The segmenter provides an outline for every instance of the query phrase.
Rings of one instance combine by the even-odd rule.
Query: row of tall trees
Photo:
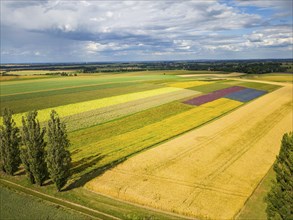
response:
[[[272,220],[279,219],[277,220],[293,219],[293,131],[284,135],[282,139],[280,151],[274,164],[273,168],[276,174],[276,177],[274,181],[271,189],[268,194],[266,198],[267,206],[266,210],[268,219]]]
[[[3,125],[0,126],[0,163],[1,169],[9,175],[13,175],[19,168],[22,163],[29,181],[33,184],[43,185],[44,181],[50,178],[54,182],[59,192],[67,181],[70,176],[71,157],[68,148],[70,144],[67,135],[65,123],[60,121],[60,119],[56,111],[52,110],[48,123],[47,128],[41,127],[39,122],[37,119],[38,111],[32,111],[27,113],[26,117],[22,117],[22,128],[20,129],[17,127],[13,117],[12,111],[5,109],[3,115]]]

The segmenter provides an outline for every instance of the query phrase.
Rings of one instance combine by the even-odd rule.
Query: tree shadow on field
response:
[[[97,154],[95,155],[83,158],[80,160],[72,163],[73,170],[72,168],[71,173],[72,174],[76,174],[82,172],[84,170],[93,166],[105,157],[106,156],[102,156],[99,154]]]
[[[126,159],[127,158],[123,158],[106,165],[93,170],[84,174],[78,179],[76,180],[65,188],[63,191],[68,191],[72,189],[84,186],[87,182],[101,175],[108,170],[112,168],[125,161]],[[100,160],[105,157],[103,156],[98,156],[98,157],[94,159],[88,163],[81,165],[76,168],[74,168],[74,172],[79,172],[83,170],[85,168],[87,168],[94,165]],[[83,158],[81,161],[84,160]]]

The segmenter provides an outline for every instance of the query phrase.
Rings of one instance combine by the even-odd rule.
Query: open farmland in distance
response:
[[[68,189],[84,186],[90,190],[147,206],[190,216],[203,217],[217,217],[217,213],[206,214],[210,210],[204,210],[202,205],[206,201],[192,202],[192,197],[198,193],[207,196],[206,191],[190,193],[188,186],[184,192],[175,192],[171,190],[170,195],[175,199],[178,194],[178,202],[185,196],[186,202],[181,204],[165,203],[164,199],[165,191],[160,187],[168,184],[163,179],[180,173],[184,176],[176,176],[179,185],[199,183],[208,189],[217,189],[215,198],[222,202],[221,191],[236,193],[236,205],[226,212],[230,215],[239,209],[258,182],[260,177],[264,175],[277,149],[273,149],[265,166],[258,169],[258,176],[241,192],[237,192],[238,180],[226,189],[226,183],[221,181],[214,181],[204,182],[201,168],[206,167],[211,158],[207,155],[210,151],[214,157],[221,151],[224,155],[210,165],[207,175],[217,169],[231,157],[238,154],[238,150],[233,148],[241,133],[235,135],[234,141],[216,150],[212,147],[206,152],[207,148],[199,149],[189,155],[187,159],[183,156],[171,162],[164,155],[175,157],[192,148],[197,149],[196,145],[212,146],[207,134],[194,139],[190,134],[218,122],[240,110],[244,112],[249,111],[243,109],[272,95],[288,98],[288,87],[281,84],[268,84],[235,78],[238,74],[228,75],[222,74],[217,77],[198,76],[182,77],[173,73],[169,75],[167,71],[150,71],[150,76],[144,72],[135,72],[124,74],[99,74],[88,76],[46,78],[6,81],[1,81],[1,112],[6,107],[10,108],[16,113],[15,118],[17,124],[21,126],[21,118],[28,111],[35,109],[39,111],[39,121],[45,125],[51,109],[55,109],[66,123],[71,141],[70,149],[73,161],[72,176],[68,185]],[[239,123],[244,124],[245,118],[242,118],[236,127],[236,122],[225,130],[223,138],[211,141],[219,143],[231,133],[238,133]],[[290,105],[279,105],[284,107],[284,113],[268,124],[268,131],[278,124],[282,117],[289,113]],[[146,168],[136,160],[137,166],[133,171],[131,161],[141,157],[145,162]],[[189,101],[211,96],[214,97],[200,104],[190,103]],[[159,178],[153,182],[147,175],[154,175],[156,165]],[[153,152],[152,157],[161,160],[154,162],[143,157]],[[132,172],[136,180],[132,183],[134,177],[126,174],[119,174],[120,170],[125,170],[125,173]],[[251,127],[244,127],[242,132],[254,126],[251,118]],[[149,187],[152,192],[147,191],[143,194],[144,187]],[[123,186],[108,177],[117,178]],[[228,174],[236,179],[236,174],[232,172]],[[239,170],[243,169],[243,164],[239,163]],[[135,189],[136,184],[143,188]],[[258,91],[257,95],[248,93]],[[185,208],[190,202],[192,207]],[[117,192],[116,187],[123,187]],[[171,209],[165,208],[171,204]],[[144,195],[143,199],[137,195]],[[198,208],[204,212],[197,212]],[[243,200],[237,200],[239,196]],[[188,175],[192,176],[190,181]],[[227,175],[224,171],[222,175]],[[231,199],[227,197],[225,201]]]

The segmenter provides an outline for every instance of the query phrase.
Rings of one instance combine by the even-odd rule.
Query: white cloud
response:
[[[125,44],[109,43],[103,44],[95,42],[86,42],[84,46],[85,50],[89,53],[94,53],[110,50],[116,51],[114,50],[120,50],[128,48],[129,46]]]
[[[96,1],[92,0],[74,1],[47,0],[39,1],[20,1],[1,1],[1,26],[9,29],[21,30],[22,34],[10,36],[1,32],[2,48],[17,47],[26,51],[39,51],[42,55],[44,50],[51,54],[57,53],[62,54],[68,53],[77,56],[85,56],[104,55],[111,59],[115,56],[128,56],[138,60],[137,54],[144,55],[174,57],[184,55],[188,57],[196,55],[214,53],[227,51],[235,54],[257,48],[273,47],[290,48],[290,41],[292,41],[291,29],[287,26],[282,28],[276,26],[273,31],[273,23],[292,12],[284,9],[287,4],[284,0],[277,1],[265,0],[246,0],[225,1],[221,0],[157,1]],[[278,9],[271,17],[264,17],[254,11],[242,10],[242,7],[251,6]],[[31,37],[39,39],[32,42]]]

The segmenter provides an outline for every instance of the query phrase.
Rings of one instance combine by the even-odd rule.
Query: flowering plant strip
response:
[[[259,97],[267,93],[267,92],[262,90],[250,89],[248,88],[237,92],[226,95],[225,97],[231,99],[242,102],[247,102]]]
[[[237,86],[232,86],[234,87],[224,88],[226,89],[217,90],[211,93],[204,95],[188,100],[183,103],[193,105],[198,105],[198,106],[218,99],[224,97],[229,94],[240,91],[245,89],[245,87]]]

